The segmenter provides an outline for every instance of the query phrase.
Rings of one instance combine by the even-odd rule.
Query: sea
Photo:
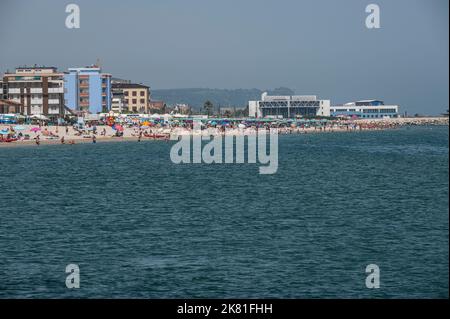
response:
[[[390,130],[293,135],[280,135],[278,140],[279,164],[276,174],[259,175],[259,164],[174,164],[169,157],[174,141],[153,141],[64,145],[49,145],[0,148],[0,298],[319,298],[449,298],[449,126],[417,126]],[[374,273],[366,272],[368,265],[378,268],[379,288],[368,288],[367,279]],[[70,288],[74,274],[66,271],[71,264],[78,268],[79,288]]]

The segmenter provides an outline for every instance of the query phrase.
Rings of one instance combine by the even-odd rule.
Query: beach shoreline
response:
[[[117,137],[113,128],[105,125],[100,125],[96,127],[96,135],[92,132],[83,134],[71,127],[59,126],[47,126],[39,127],[39,131],[32,131],[38,128],[36,125],[23,125],[22,136],[29,136],[27,140],[22,139],[17,141],[9,142],[0,142],[0,148],[11,147],[25,147],[44,145],[65,145],[102,143],[125,142],[156,141],[176,141],[182,136],[193,134],[192,130],[184,127],[155,127],[148,130],[141,130],[137,127],[126,127],[123,131],[123,136]],[[325,125],[308,125],[300,127],[281,127],[277,129],[279,135],[291,135],[334,133],[345,133],[396,129],[407,126],[448,125],[450,119],[443,117],[428,117],[426,118],[401,118],[370,120],[366,119],[360,119],[352,121],[331,121]],[[234,128],[224,130],[214,127],[208,127],[201,131],[201,136],[235,135],[233,136],[257,134],[257,130],[253,127],[249,127],[244,129]],[[4,129],[12,127],[11,125],[0,125],[0,129]],[[39,141],[39,145],[36,142],[36,137]],[[143,131],[146,134],[139,134]]]

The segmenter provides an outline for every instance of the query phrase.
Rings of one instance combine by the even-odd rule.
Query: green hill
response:
[[[258,100],[261,98],[261,94],[266,91],[271,95],[295,95],[294,91],[288,88],[281,87],[272,90],[250,89],[219,89],[197,88],[171,89],[152,90],[152,100],[163,100],[167,105],[182,104],[187,104],[197,110],[202,108],[205,101],[210,100],[215,106],[228,107],[226,106],[241,107],[246,107],[249,100]]]

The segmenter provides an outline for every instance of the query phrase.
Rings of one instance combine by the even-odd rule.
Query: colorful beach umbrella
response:
[[[27,129],[23,126],[16,126],[12,128],[16,131],[22,131]]]
[[[120,132],[124,131],[124,130],[123,126],[116,124],[112,127],[115,131],[116,130]]]
[[[0,134],[2,135],[6,135],[10,134],[8,129],[3,129],[5,130],[0,130]]]
[[[33,129],[32,127],[30,131],[32,132],[36,132],[41,131],[41,129],[37,127],[33,127]]]

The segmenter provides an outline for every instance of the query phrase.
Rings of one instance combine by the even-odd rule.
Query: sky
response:
[[[361,99],[382,99],[387,104],[399,104],[403,113],[438,114],[448,109],[449,89],[449,0],[443,0],[153,0],[71,0],[0,0],[0,74],[21,65],[40,65],[55,66],[64,72],[68,68],[95,64],[98,58],[104,71],[118,77],[149,85],[152,89],[181,88],[251,88],[268,89],[284,86],[292,89],[298,94],[315,95],[338,104]],[[64,9],[72,2],[80,7],[80,29],[68,29],[65,25],[67,14]],[[376,3],[380,8],[380,29],[366,28],[366,5]]]

